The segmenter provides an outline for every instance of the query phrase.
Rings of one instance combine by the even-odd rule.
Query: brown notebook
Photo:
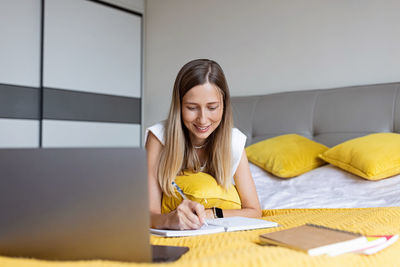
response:
[[[260,235],[260,241],[264,244],[269,244],[282,246],[304,251],[313,256],[325,254],[332,255],[337,255],[351,251],[366,243],[367,239],[360,234],[344,231],[313,224],[308,224],[300,226],[270,233]]]

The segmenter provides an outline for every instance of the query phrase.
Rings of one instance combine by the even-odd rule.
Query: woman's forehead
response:
[[[204,83],[206,84],[198,85],[196,86],[187,91],[185,95],[183,97],[183,101],[184,103],[188,102],[193,103],[201,103],[205,102],[207,103],[216,102],[220,102],[222,99],[222,95],[219,88],[216,85],[208,83]]]

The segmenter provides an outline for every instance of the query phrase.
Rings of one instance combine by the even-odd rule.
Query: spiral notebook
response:
[[[277,227],[279,225],[275,222],[267,221],[262,219],[258,219],[236,216],[238,217],[234,217],[222,218],[206,220],[208,225],[203,225],[200,229],[194,230],[171,230],[155,229],[151,228],[150,231],[152,234],[165,237],[174,237],[193,236],[209,234],[225,232],[229,232],[245,230],[249,230],[265,228]]]

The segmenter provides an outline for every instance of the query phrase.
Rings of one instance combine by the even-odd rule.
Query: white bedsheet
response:
[[[354,208],[379,207],[400,206],[400,175],[378,181],[370,181],[351,174],[331,165],[327,165],[323,166],[297,177],[286,179],[282,179],[272,175],[255,165],[250,163],[250,168],[256,187],[262,209],[306,208]]]

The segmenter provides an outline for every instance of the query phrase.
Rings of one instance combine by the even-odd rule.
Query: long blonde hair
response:
[[[171,104],[167,120],[166,119],[164,136],[165,144],[160,156],[160,162],[157,175],[160,186],[163,192],[169,196],[175,196],[175,191],[172,185],[172,181],[186,169],[196,172],[200,171],[201,163],[191,142],[188,129],[184,125],[182,121],[182,100],[184,95],[193,87],[207,83],[215,85],[219,90],[222,96],[223,104],[223,114],[220,124],[208,138],[206,150],[207,160],[205,170],[216,179],[217,183],[226,189],[231,185],[231,163],[231,136],[233,124],[229,90],[222,68],[214,61],[206,59],[198,59],[189,62],[182,67],[177,76],[174,85]]]

